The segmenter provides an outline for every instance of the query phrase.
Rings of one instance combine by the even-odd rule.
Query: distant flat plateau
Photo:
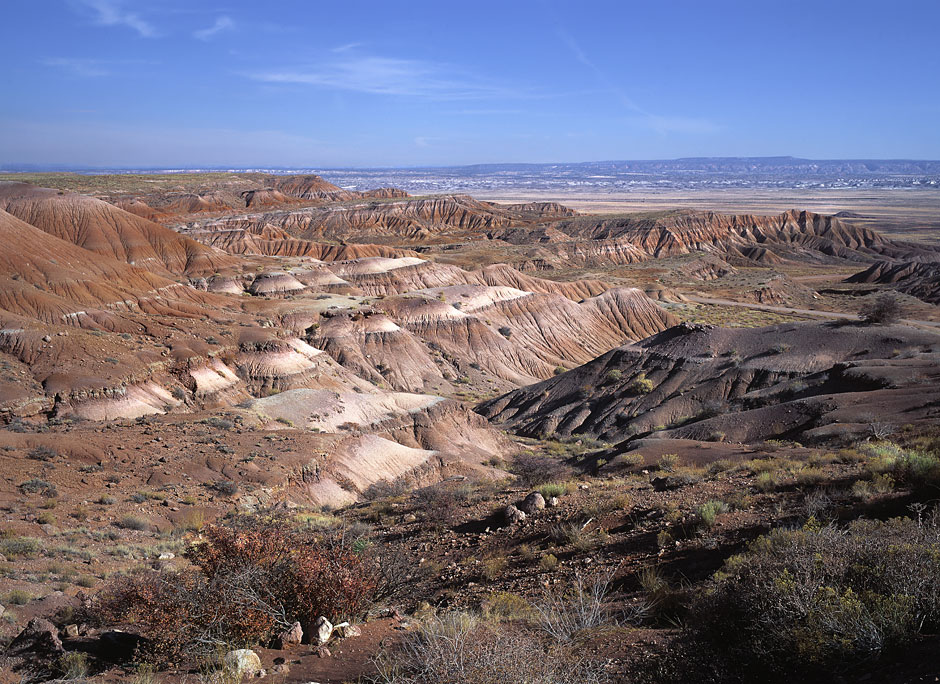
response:
[[[763,215],[776,214],[793,208],[827,214],[850,212],[858,216],[846,216],[849,220],[867,225],[875,229],[912,239],[940,243],[940,191],[929,189],[875,189],[871,188],[847,189],[749,189],[745,188],[697,190],[680,189],[644,190],[616,193],[593,192],[575,189],[567,192],[554,189],[547,191],[509,188],[478,194],[479,199],[504,203],[531,201],[557,201],[583,213],[614,214],[660,211],[680,208],[738,214],[747,213]]]

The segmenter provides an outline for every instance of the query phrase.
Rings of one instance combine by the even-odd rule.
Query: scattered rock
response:
[[[326,617],[321,616],[317,620],[314,627],[317,638],[318,644],[325,644],[329,639],[333,630],[333,626]]]
[[[74,624],[68,624],[65,628],[65,632],[67,637],[72,638],[77,638],[79,635],[79,629],[78,625]]]
[[[412,523],[417,521],[417,516],[411,513],[404,515],[401,522],[405,523]]]
[[[278,635],[275,640],[275,647],[279,649],[283,649],[293,645],[297,645],[302,642],[303,634],[302,626],[300,622],[294,622],[292,626]]]
[[[560,502],[558,496],[551,496],[546,502],[546,507],[557,507]]]
[[[319,646],[316,651],[318,657],[323,658],[327,658],[332,656],[331,651],[325,646]]]
[[[289,673],[290,669],[289,665],[285,663],[280,663],[274,665],[272,669],[272,673],[285,675]]]
[[[357,637],[363,635],[360,627],[346,623],[342,623],[334,628],[338,635],[342,638]]]
[[[261,660],[257,653],[249,649],[240,649],[227,652],[223,658],[223,664],[227,670],[241,676],[254,676],[262,671]]]
[[[524,514],[531,515],[546,507],[546,503],[544,498],[540,492],[532,492],[525,497],[519,507]]]
[[[511,504],[504,509],[504,518],[507,525],[513,525],[522,521],[526,518],[526,514],[515,506]]]

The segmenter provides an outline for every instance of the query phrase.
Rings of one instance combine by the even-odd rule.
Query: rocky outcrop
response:
[[[903,262],[899,263],[878,261],[866,270],[847,278],[845,282],[854,283],[869,283],[891,285],[894,289],[922,300],[929,303],[940,304],[940,262]]]

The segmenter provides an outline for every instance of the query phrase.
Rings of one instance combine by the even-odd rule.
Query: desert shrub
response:
[[[820,469],[812,467],[805,467],[798,470],[796,474],[796,480],[798,485],[803,486],[817,486],[825,480],[825,473]]]
[[[539,493],[547,500],[552,497],[559,497],[567,493],[568,489],[567,484],[563,483],[548,483],[541,485],[538,489]]]
[[[900,300],[896,294],[888,292],[879,295],[871,301],[864,304],[859,311],[859,317],[864,323],[875,325],[883,325],[895,323],[900,320],[904,313],[904,308]]]
[[[677,454],[663,454],[658,461],[658,465],[659,469],[666,472],[670,472],[674,470],[678,464],[679,458]]]
[[[54,525],[56,521],[56,515],[50,511],[42,511],[37,517],[37,522],[41,525]]]
[[[713,528],[717,521],[718,515],[728,511],[728,505],[721,501],[715,500],[711,500],[697,508],[696,512],[699,520],[703,526],[709,529]]]
[[[645,457],[640,453],[635,452],[631,453],[623,454],[617,458],[622,465],[630,467],[637,467],[643,465],[645,462]]]
[[[914,485],[935,484],[940,482],[940,458],[934,453],[922,450],[904,448],[892,442],[880,442],[864,445],[863,450],[870,458],[867,464],[868,469],[874,474],[889,474],[899,481]]]
[[[660,530],[657,534],[656,540],[657,548],[664,549],[670,545],[673,544],[674,540],[673,536],[666,530]]]
[[[498,620],[532,620],[536,614],[531,604],[524,597],[508,592],[496,592],[483,602],[483,614],[488,618]]]
[[[686,592],[682,587],[671,582],[654,565],[643,569],[636,575],[643,595],[644,602],[642,606],[647,617],[660,624],[674,624],[680,621],[686,612]]]
[[[100,495],[96,501],[100,505],[112,505],[116,502],[116,498],[112,496],[108,495]]]
[[[87,677],[90,671],[87,655],[84,652],[74,651],[63,655],[55,662],[55,669],[61,678],[65,680],[79,680]]]
[[[385,684],[491,684],[495,682],[525,682],[529,684],[601,684],[608,680],[599,663],[587,660],[566,647],[549,647],[531,631],[523,629],[501,629],[469,613],[451,612],[425,620],[419,628],[405,633],[396,649],[380,653],[375,662],[377,672],[370,681]]]
[[[414,494],[416,510],[425,523],[438,529],[454,525],[460,519],[462,506],[466,500],[461,494],[456,487],[448,483],[441,483],[417,490]]]
[[[636,394],[649,394],[654,388],[653,382],[646,377],[645,373],[640,372],[630,385],[631,390]]]
[[[605,380],[610,382],[614,382],[619,381],[622,377],[622,371],[618,369],[611,369],[606,372],[605,376]]]
[[[37,478],[33,478],[20,484],[19,488],[23,493],[28,494],[38,493],[47,498],[54,498],[58,496],[57,488],[52,484],[44,480]]]
[[[558,558],[553,554],[549,553],[541,557],[539,564],[539,569],[544,572],[551,572],[557,569],[559,563]]]
[[[615,622],[615,618],[607,600],[610,587],[611,575],[604,573],[587,580],[578,573],[571,582],[553,586],[545,590],[540,600],[534,604],[538,623],[542,630],[557,642],[569,642],[580,632]]]
[[[43,545],[40,540],[32,537],[11,536],[6,538],[0,539],[0,554],[7,558],[16,557],[30,557],[34,556],[43,550]]]
[[[204,423],[221,430],[231,430],[234,426],[234,422],[226,418],[222,418],[214,416],[205,419]]]
[[[406,478],[400,477],[393,480],[380,480],[370,485],[364,492],[363,497],[369,501],[374,501],[380,499],[393,498],[401,496],[407,493],[411,490],[411,486],[409,482]]]
[[[488,581],[493,581],[500,578],[505,571],[508,565],[508,558],[504,555],[495,555],[484,559],[481,565],[481,576]]]
[[[746,681],[774,675],[791,679],[800,673],[845,671],[909,643],[918,633],[934,633],[940,625],[940,521],[935,513],[924,520],[856,521],[845,529],[820,525],[811,519],[803,529],[776,530],[752,543],[746,553],[730,558],[698,598],[689,617],[695,636],[727,656],[727,666],[741,671]]]
[[[54,459],[58,456],[58,452],[53,448],[46,446],[37,446],[29,451],[27,455],[31,460],[50,461]]]
[[[587,551],[594,548],[605,539],[604,535],[589,527],[586,522],[570,521],[554,526],[550,533],[553,540],[560,545],[570,545],[578,551]]]
[[[114,523],[118,528],[131,530],[142,531],[150,529],[150,521],[144,518],[132,515],[124,515]]]
[[[853,497],[864,501],[870,498],[874,495],[874,491],[869,481],[863,480],[857,480],[851,485],[850,492]]]
[[[517,478],[518,483],[526,487],[532,487],[565,479],[571,475],[571,470],[560,460],[550,457],[538,455],[531,452],[522,452],[515,455],[510,470]]]
[[[759,474],[755,480],[755,487],[762,492],[770,492],[776,489],[781,484],[781,477],[776,471],[764,471]]]
[[[298,529],[285,519],[241,519],[230,527],[206,525],[198,542],[188,548],[185,555],[193,568],[179,572],[162,571],[120,577],[110,582],[96,597],[88,618],[95,616],[105,624],[134,623],[146,640],[147,656],[169,662],[183,654],[210,650],[218,645],[266,643],[274,633],[298,620],[308,632],[321,614],[335,622],[356,617],[368,606],[377,582],[373,563],[344,545],[332,543],[318,533]]]
[[[18,589],[15,589],[8,592],[3,598],[3,604],[8,605],[20,606],[29,603],[34,598],[33,595],[26,591]]]

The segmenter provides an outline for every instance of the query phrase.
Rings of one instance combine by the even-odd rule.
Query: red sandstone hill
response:
[[[169,229],[123,210],[106,202],[83,195],[64,193],[20,183],[0,183],[0,208],[47,233],[96,253],[117,259],[166,276],[197,276],[210,274],[233,266],[235,260],[221,252],[184,237]]]

